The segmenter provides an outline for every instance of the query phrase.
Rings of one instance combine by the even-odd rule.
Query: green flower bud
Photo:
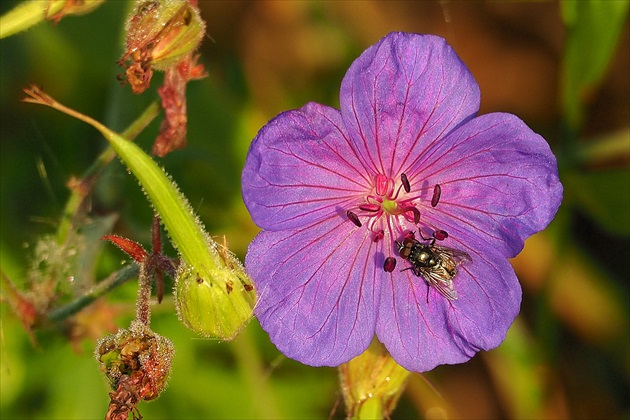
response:
[[[148,87],[152,74],[152,70],[166,70],[194,52],[201,42],[205,33],[205,23],[200,17],[198,8],[191,5],[188,0],[137,0],[135,8],[127,23],[126,51],[119,63],[124,64],[129,61],[126,72],[127,79],[135,93],[139,93]]]
[[[182,261],[176,278],[175,295],[178,314],[181,321],[189,328],[199,334],[208,337],[219,337],[229,340],[235,337],[240,330],[251,317],[256,298],[254,289],[241,264],[235,256],[225,248],[219,249],[215,245],[214,249],[217,250],[215,268],[210,268],[206,266],[192,266]]]
[[[404,389],[410,372],[398,365],[381,343],[375,339],[365,352],[339,367],[340,386],[344,399],[348,418],[389,418],[397,403],[400,396]]]

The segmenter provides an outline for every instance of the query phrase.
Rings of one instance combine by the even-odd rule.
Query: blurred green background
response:
[[[256,2],[199,0],[208,35],[199,52],[210,77],[188,85],[188,147],[159,160],[191,202],[212,235],[226,235],[230,248],[242,258],[257,231],[240,198],[240,174],[249,144],[259,128],[279,112],[314,101],[338,107],[339,85],[347,67],[364,49],[392,30],[437,34],[446,37],[479,82],[482,94],[481,113],[500,111],[515,113],[549,141],[559,161],[566,196],[557,217],[546,231],[529,239],[523,252],[513,262],[524,289],[522,311],[501,348],[480,354],[464,365],[439,367],[423,376],[414,374],[393,418],[628,418],[630,414],[629,280],[630,264],[630,109],[628,1],[525,2],[423,1]],[[69,193],[65,183],[83,174],[106,145],[100,135],[88,125],[52,110],[20,102],[23,88],[33,80],[58,100],[121,132],[155,98],[162,75],[155,75],[151,89],[138,97],[115,79],[124,70],[116,64],[123,51],[122,31],[129,2],[109,0],[89,15],[65,18],[56,26],[48,22],[0,41],[0,260],[3,272],[20,288],[33,287],[28,269],[39,237],[54,233]],[[170,295],[153,310],[152,329],[174,341],[176,352],[169,387],[158,400],[138,406],[145,418],[340,418],[344,417],[335,368],[308,368],[281,356],[254,319],[234,343],[198,339],[178,322]],[[0,418],[103,419],[109,399],[107,385],[92,354],[96,338],[127,325],[133,317],[137,286],[132,280],[72,320],[36,331],[37,348],[5,302],[1,305],[0,342]],[[117,161],[99,175],[89,202],[89,217],[84,220],[86,232],[108,229],[149,246],[152,211],[136,182]],[[87,249],[98,256],[85,263],[84,278],[58,285],[68,297],[119,268],[125,256],[111,245],[101,243],[95,235]],[[160,127],[157,120],[136,140],[148,151]],[[10,10],[17,2],[1,1],[0,14]]]

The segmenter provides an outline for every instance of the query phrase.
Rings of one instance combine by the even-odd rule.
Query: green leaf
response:
[[[612,170],[593,171],[586,173],[572,173],[567,175],[565,182],[568,192],[573,195],[574,201],[595,221],[608,231],[620,235],[630,235],[630,194],[630,167]]]
[[[595,0],[561,1],[562,15],[568,31],[563,68],[563,85],[562,100],[564,113],[571,128],[575,129],[579,128],[582,122],[583,105],[585,101],[602,78],[613,53],[623,25],[627,18],[628,7],[630,3],[626,0],[611,0],[607,1]]]

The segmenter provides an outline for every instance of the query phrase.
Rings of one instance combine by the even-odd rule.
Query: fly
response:
[[[429,243],[422,243],[414,238],[413,233],[406,235],[402,242],[395,241],[401,258],[410,262],[411,266],[400,271],[411,270],[417,276],[422,278],[427,282],[429,286],[433,286],[440,294],[449,300],[456,300],[459,296],[453,286],[453,280],[457,273],[458,266],[472,262],[472,258],[465,252],[450,248],[435,245],[436,238],[427,239],[421,236],[425,240]]]

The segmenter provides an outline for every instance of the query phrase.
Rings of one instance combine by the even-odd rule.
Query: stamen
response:
[[[373,240],[374,242],[378,242],[384,238],[384,230],[380,230],[374,233]]]
[[[368,204],[370,203],[366,204],[359,205],[359,209],[363,211],[372,212],[378,212],[381,208],[382,207],[378,204]]]
[[[357,227],[361,227],[362,225],[362,224],[357,215],[353,212],[349,210],[347,212],[347,216],[349,220],[353,222]]]
[[[395,258],[391,257],[387,257],[385,260],[383,268],[385,272],[391,272],[395,269],[396,265],[397,262]]]
[[[432,207],[436,207],[438,204],[440,199],[441,193],[441,186],[438,184],[437,183],[434,187],[433,195],[431,201],[431,203]]]
[[[391,200],[397,200],[399,195],[401,191],[401,189],[404,189],[406,193],[410,193],[410,184],[408,179],[405,173],[401,173],[401,183],[396,190],[395,194],[391,197]]]
[[[393,182],[394,181],[382,174],[378,174],[376,177],[376,191],[377,195],[382,196],[390,196],[393,189]]]
[[[446,231],[442,230],[438,230],[434,231],[432,236],[436,239],[441,241],[447,238],[448,238],[448,234]]]
[[[402,173],[401,176],[401,182],[404,189],[406,193],[409,193],[410,191],[410,184],[408,179],[405,173]]]
[[[404,214],[405,218],[407,218],[407,220],[411,221],[415,224],[418,224],[420,220],[421,215],[419,210],[415,207],[411,206],[403,206],[405,207],[401,207],[395,212],[392,213],[395,214]],[[409,211],[413,213],[413,219],[408,215]]]

